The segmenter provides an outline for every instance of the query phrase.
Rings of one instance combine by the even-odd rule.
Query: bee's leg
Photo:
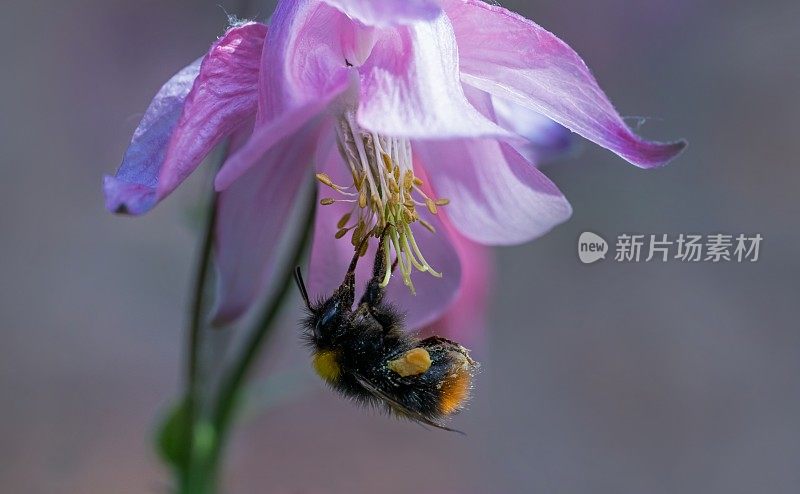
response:
[[[366,303],[371,310],[382,301],[386,289],[381,286],[386,273],[386,235],[382,235],[380,239],[373,267],[373,274],[367,286],[364,294],[360,301],[359,305]],[[397,260],[392,264],[392,271],[397,267]]]
[[[358,247],[355,252],[345,276],[344,280],[340,286],[338,287],[333,296],[342,302],[343,306],[347,307],[348,309],[352,308],[355,296],[355,272],[360,255],[361,246]]]

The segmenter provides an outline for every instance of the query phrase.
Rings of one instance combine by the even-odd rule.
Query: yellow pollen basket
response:
[[[329,382],[337,381],[341,373],[340,367],[337,361],[337,354],[333,351],[324,351],[315,354],[313,358],[313,367],[316,373],[323,379]]]
[[[411,227],[416,223],[435,234],[435,227],[419,217],[418,207],[426,208],[433,215],[438,214],[438,208],[448,204],[450,200],[432,198],[423,191],[424,182],[414,174],[411,146],[407,139],[387,138],[359,128],[352,113],[347,113],[339,122],[337,129],[337,143],[341,154],[348,166],[353,182],[351,186],[342,186],[335,183],[325,173],[318,173],[316,177],[324,185],[330,188],[342,198],[325,197],[319,201],[322,206],[338,203],[349,203],[353,207],[337,223],[336,240],[350,234],[350,240],[355,249],[362,246],[361,256],[366,253],[367,242],[362,241],[370,235],[378,237],[385,232],[392,248],[386,250],[386,271],[381,285],[385,287],[390,280],[392,260],[390,251],[394,251],[404,284],[415,294],[415,290],[410,276],[414,269],[438,277],[442,276],[427,261],[421,252]]]
[[[432,361],[429,352],[423,348],[415,348],[410,350],[397,359],[388,362],[388,368],[402,377],[415,376],[425,373],[432,366]]]

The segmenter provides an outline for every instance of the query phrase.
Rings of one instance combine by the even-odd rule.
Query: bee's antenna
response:
[[[309,296],[303,279],[300,266],[296,266],[294,273],[294,278],[303,299],[307,308],[310,310],[312,309],[310,302]]]

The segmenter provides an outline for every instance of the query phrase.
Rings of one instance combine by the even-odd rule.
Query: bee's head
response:
[[[331,297],[318,303],[311,303],[299,267],[295,271],[295,280],[300,291],[308,312],[308,317],[303,321],[309,339],[317,348],[329,348],[334,345],[341,335],[345,333],[347,326],[350,322],[354,297],[354,283],[346,278],[344,283],[338,288]]]

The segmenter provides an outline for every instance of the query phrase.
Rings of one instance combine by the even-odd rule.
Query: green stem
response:
[[[204,486],[207,482],[204,472],[205,459],[200,457],[198,444],[199,432],[198,426],[201,422],[201,363],[202,335],[206,314],[207,285],[212,264],[212,254],[214,243],[219,200],[219,194],[213,191],[207,208],[201,249],[198,257],[192,297],[188,335],[188,349],[186,373],[186,390],[183,403],[184,411],[184,433],[182,437],[184,441],[183,450],[187,453],[186,462],[180,472],[180,492],[187,494],[198,494],[206,491]],[[216,169],[219,170],[230,153],[230,140],[223,145]]]
[[[204,304],[206,292],[206,284],[211,265],[211,253],[213,245],[216,222],[218,199],[218,194],[214,193],[212,197],[208,208],[204,236],[200,254],[198,260],[193,296],[190,312],[190,322],[188,334],[188,347],[189,351],[187,359],[185,407],[185,433],[183,437],[185,442],[185,449],[188,453],[187,463],[181,473],[182,477],[182,484],[186,492],[198,492],[197,484],[202,476],[198,471],[198,463],[196,443],[196,426],[200,414],[198,412],[199,407],[200,383],[199,385],[201,334],[205,315]]]
[[[219,462],[245,381],[272,330],[291,286],[294,268],[301,260],[311,234],[316,198],[313,187],[308,192],[309,200],[300,223],[302,229],[290,252],[294,253],[282,275],[275,282],[278,289],[271,301],[267,303],[253,330],[251,331],[239,357],[234,360],[234,366],[222,383],[212,419],[215,432],[215,440],[208,464],[215,473]]]

